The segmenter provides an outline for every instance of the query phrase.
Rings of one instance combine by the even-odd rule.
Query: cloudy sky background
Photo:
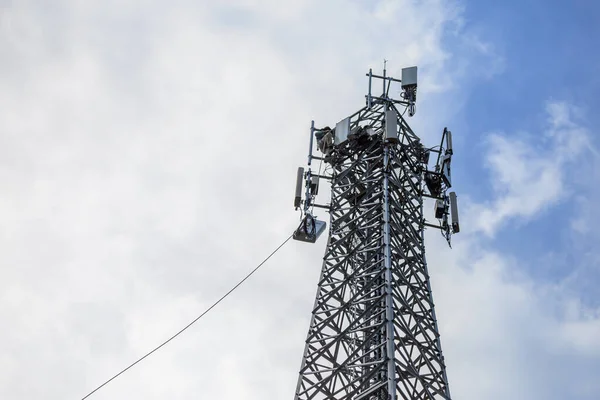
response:
[[[464,231],[454,237],[451,251],[437,232],[427,232],[428,259],[452,395],[457,399],[599,399],[600,393],[600,275],[599,222],[600,143],[597,136],[600,55],[593,46],[600,35],[600,7],[589,1],[372,1],[261,0],[193,1],[84,1],[0,0],[0,367],[0,399],[78,399],[192,320],[281,243],[298,224],[292,205],[296,167],[305,163],[310,120],[330,125],[363,106],[368,67],[380,70],[384,57],[393,76],[404,66],[419,65],[418,113],[409,122],[427,144],[436,145],[444,125],[454,131],[454,179]],[[91,397],[95,399],[292,399],[326,241],[313,245],[291,241],[257,275],[181,337]]]

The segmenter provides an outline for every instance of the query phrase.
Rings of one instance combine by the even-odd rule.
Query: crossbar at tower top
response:
[[[367,76],[369,77],[368,92],[366,98],[367,108],[371,109],[372,105],[377,102],[390,102],[394,104],[401,104],[406,106],[409,112],[409,116],[413,117],[416,111],[415,107],[417,88],[417,74],[418,70],[416,66],[405,68],[402,69],[402,79],[400,80],[387,75],[386,67],[384,65],[383,75],[374,75],[371,68]],[[400,83],[402,90],[401,94],[402,100],[394,99],[389,97],[390,89],[392,82]],[[372,96],[373,79],[382,81],[382,96]]]

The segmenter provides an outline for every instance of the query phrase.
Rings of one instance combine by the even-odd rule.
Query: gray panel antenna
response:
[[[350,118],[345,118],[336,124],[335,133],[335,138],[334,145],[339,145],[347,140],[348,136],[350,132]]]
[[[452,224],[452,229],[453,233],[457,233],[460,232],[459,219],[458,209],[457,204],[457,197],[455,192],[450,192],[449,195],[450,205],[450,209]]]
[[[416,87],[417,85],[417,67],[415,66],[413,67],[403,68],[402,71],[402,77],[401,79],[402,83],[402,87],[403,89],[411,87]]]
[[[446,133],[446,154],[450,154],[451,155],[453,154],[452,145],[452,135],[451,131],[447,130]]]
[[[304,169],[303,167],[299,167],[297,171],[297,176],[295,193],[294,206],[296,209],[300,207],[301,203],[302,187],[304,173]]]
[[[442,163],[442,175],[444,182],[447,186],[447,187],[451,187],[451,156],[452,155],[448,154],[444,156]]]
[[[385,131],[387,140],[398,141],[398,134],[397,129],[398,131],[397,115],[395,110],[386,110],[385,113]]]
[[[314,175],[312,176],[311,177],[311,181],[310,186],[311,194],[314,196],[318,195],[319,183],[319,177]]]

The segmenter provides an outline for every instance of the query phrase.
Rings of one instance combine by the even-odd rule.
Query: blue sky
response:
[[[389,73],[398,76],[403,66],[419,65],[419,95],[416,116],[408,122],[426,143],[436,144],[445,125],[454,132],[453,180],[458,196],[463,231],[454,237],[451,251],[437,232],[426,232],[428,261],[451,390],[456,399],[594,400],[600,398],[600,275],[599,226],[600,168],[597,109],[599,92],[597,43],[600,8],[595,2],[412,0],[353,1],[331,0],[116,1],[0,1],[0,317],[7,328],[0,332],[0,399],[78,398],[193,319],[266,255],[295,228],[298,216],[290,206],[297,167],[305,162],[309,121],[330,126],[364,105],[367,69],[380,70],[385,57]],[[325,243],[314,244],[289,243],[258,274],[196,327],[91,397],[98,399],[292,398]]]
[[[600,6],[590,1],[561,2],[557,1],[492,2],[478,1],[465,3],[463,18],[465,25],[471,27],[502,61],[502,71],[486,81],[479,79],[469,86],[469,96],[461,113],[469,142],[476,147],[469,151],[463,165],[468,172],[461,181],[467,182],[469,193],[481,201],[491,196],[491,183],[481,168],[472,168],[484,164],[485,153],[481,146],[485,132],[498,131],[515,135],[529,134],[528,141],[541,151],[547,150],[549,143],[541,139],[546,122],[543,107],[549,101],[564,101],[580,109],[580,123],[593,128],[599,121],[595,111],[600,93],[600,81],[597,76],[600,56],[595,50],[600,32]],[[526,222],[516,221],[495,238],[494,245],[509,253],[530,260],[529,273],[538,278],[558,282],[570,273],[568,268],[547,265],[546,253],[550,248],[560,252],[571,263],[584,262],[582,254],[595,247],[595,240],[590,241],[583,237],[577,239],[565,234],[565,229],[577,213],[580,206],[569,197],[543,212],[540,217]],[[581,164],[570,166],[592,176],[597,165]],[[590,187],[573,184],[571,190],[584,192],[583,196],[591,196]],[[598,142],[592,130],[590,140],[597,149]],[[599,284],[598,275],[592,275],[593,282]],[[582,155],[581,162],[586,159],[588,155]],[[599,297],[593,296],[596,305]],[[447,44],[452,47],[452,40]]]
[[[508,128],[523,128],[523,122],[515,123],[515,121],[531,119],[532,110],[515,102],[518,97],[524,104],[535,104],[550,98],[560,98],[593,106],[596,102],[599,81],[595,73],[600,62],[600,57],[594,50],[599,32],[598,23],[599,12],[597,3],[589,1],[574,1],[570,2],[550,1],[496,2],[481,1],[468,3],[465,9],[465,20],[481,32],[483,37],[499,49],[507,60],[503,79],[490,82],[491,86],[480,85],[479,90],[474,93],[475,100],[480,99],[478,93],[485,95],[490,111],[500,106],[507,111],[501,120],[498,113],[487,114],[487,118],[504,125]],[[493,98],[484,94],[494,88]]]

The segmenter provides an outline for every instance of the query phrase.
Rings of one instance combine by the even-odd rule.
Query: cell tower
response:
[[[459,231],[456,194],[447,192],[451,185],[450,168],[452,149],[451,132],[444,128],[441,145],[426,149],[404,119],[404,112],[414,116],[417,87],[417,67],[402,69],[402,80],[387,77],[385,67],[382,76],[369,72],[366,106],[331,127],[317,129],[312,121],[307,171],[299,167],[294,207],[303,211],[302,222],[294,234],[295,239],[314,243],[325,229],[325,222],[317,220],[314,215],[315,208],[325,208],[330,214],[330,230],[294,400],[322,399],[349,400],[451,399],[425,257],[424,227],[439,228],[450,244],[450,235]],[[328,180],[331,185],[330,204],[322,205],[315,202],[320,180]],[[426,222],[423,211],[424,197],[433,199],[436,224]],[[391,84],[401,84],[400,100],[389,97]],[[372,83],[383,81],[383,90],[380,96],[372,96]],[[310,166],[315,159],[326,166],[314,174]],[[313,157],[314,141],[322,155]],[[429,168],[431,154],[438,155],[434,164]],[[303,181],[306,193],[302,201]]]

